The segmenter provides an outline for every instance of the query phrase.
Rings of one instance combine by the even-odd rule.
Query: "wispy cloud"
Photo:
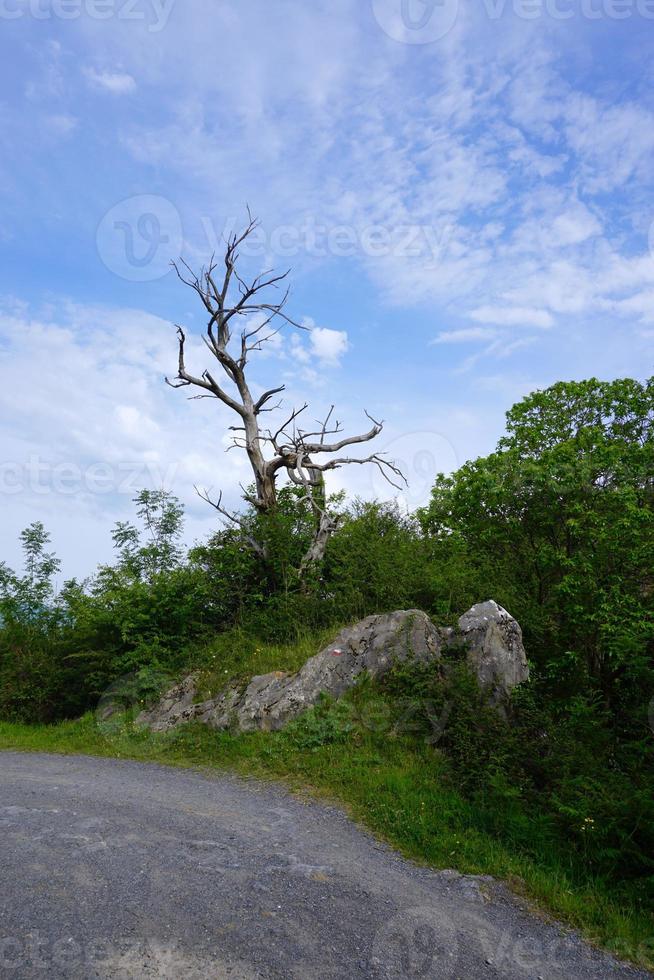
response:
[[[470,317],[477,322],[509,326],[528,326],[542,328],[547,328],[552,326],[554,322],[552,315],[545,310],[523,307],[503,307],[483,306],[470,311]]]
[[[472,327],[440,332],[436,338],[430,343],[435,344],[451,344],[466,343],[493,339],[497,336],[497,332],[491,329],[480,327]]]
[[[84,73],[89,83],[93,88],[100,89],[115,95],[123,95],[133,93],[136,89],[136,82],[133,76],[126,72],[120,71],[101,71],[91,68],[87,68]]]

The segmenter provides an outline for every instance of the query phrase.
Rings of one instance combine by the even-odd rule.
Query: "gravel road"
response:
[[[498,882],[416,867],[360,829],[336,808],[295,798],[278,785],[119,760],[0,753],[0,978],[166,978],[172,980],[279,978],[449,978],[591,979],[651,976],[621,964],[528,912]]]

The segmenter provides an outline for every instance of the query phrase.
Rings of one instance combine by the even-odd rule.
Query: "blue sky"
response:
[[[244,221],[246,202],[263,222],[257,250],[243,258],[249,270],[292,267],[291,313],[314,330],[285,337],[252,367],[256,384],[287,382],[289,404],[310,399],[316,415],[335,401],[346,424],[357,431],[365,423],[364,408],[387,422],[378,444],[403,462],[411,484],[404,505],[424,503],[433,475],[494,448],[508,407],[526,392],[564,378],[650,375],[654,348],[654,88],[654,0],[315,0],[310,4],[287,0],[0,0],[0,118],[2,125],[0,240],[0,470],[2,558],[17,562],[17,533],[33,519],[49,526],[66,574],[84,575],[110,555],[110,527],[131,512],[130,498],[140,486],[166,484],[188,505],[188,541],[209,533],[216,518],[193,493],[193,483],[223,488],[234,503],[247,470],[234,452],[225,456],[227,411],[206,402],[189,402],[162,383],[175,364],[174,321],[197,336],[203,321],[197,302],[166,269],[178,254],[199,267],[226,231]],[[372,473],[358,468],[336,474],[331,485],[367,497],[393,495]]]

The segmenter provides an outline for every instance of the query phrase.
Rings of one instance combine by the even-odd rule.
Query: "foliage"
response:
[[[654,764],[654,744],[644,709],[640,714],[640,741],[626,744],[617,737],[609,711],[596,696],[578,696],[563,704],[544,697],[546,685],[537,677],[513,694],[510,724],[486,704],[475,680],[462,663],[451,665],[445,684],[431,671],[407,665],[396,669],[385,687],[393,705],[412,702],[412,727],[429,743],[446,752],[456,785],[480,811],[480,824],[487,832],[510,838],[515,846],[536,858],[540,849],[556,850],[561,861],[573,861],[578,874],[591,873],[611,881],[614,892],[625,891],[650,908],[654,902],[654,800],[651,775]]]
[[[61,653],[57,641],[61,620],[61,612],[53,602],[54,588],[53,579],[59,567],[59,561],[45,549],[51,539],[41,522],[35,522],[22,532],[21,541],[24,558],[24,570],[22,576],[15,573],[4,564],[0,566],[0,709],[0,715],[18,720],[48,720],[52,715],[52,698],[61,670]]]
[[[47,621],[43,619],[54,592],[53,578],[61,565],[54,555],[44,550],[51,539],[41,522],[35,522],[23,531],[20,536],[24,558],[24,573],[21,577],[14,573],[4,564],[0,565],[0,606],[3,625],[19,624],[27,629],[38,631],[47,628]]]
[[[340,618],[355,619],[374,613],[412,606],[430,607],[430,577],[427,562],[427,551],[418,524],[414,518],[403,514],[396,503],[363,502],[357,500],[348,508],[343,516],[340,530],[330,544],[324,571],[324,579],[334,603],[343,614]]]
[[[452,476],[438,478],[430,505],[421,515],[423,526],[439,545],[456,550],[493,588],[495,596],[522,622],[533,655],[550,677],[569,692],[583,691],[587,684],[600,690],[607,701],[619,696],[623,680],[637,682],[647,674],[654,635],[654,585],[650,566],[654,544],[654,380],[642,385],[632,380],[609,382],[593,381],[560,383],[526,398],[507,414],[508,433],[495,454],[466,464]]]
[[[142,491],[135,500],[142,527],[119,523],[112,534],[117,552],[116,565],[100,567],[94,579],[87,583],[67,582],[56,596],[52,579],[60,563],[44,549],[50,538],[39,523],[24,531],[25,573],[19,576],[4,567],[0,581],[0,613],[3,621],[0,636],[0,713],[9,718],[46,721],[78,714],[95,704],[106,687],[119,676],[144,667],[180,669],[190,642],[223,626],[223,611],[210,594],[210,583],[197,561],[183,561],[178,542],[182,529],[182,510],[178,501],[163,491]]]
[[[143,525],[141,529],[128,522],[119,522],[111,534],[119,557],[118,568],[136,579],[151,582],[158,576],[179,566],[182,554],[179,542],[183,527],[183,507],[173,495],[163,489],[155,490],[144,489],[135,497],[136,512]]]

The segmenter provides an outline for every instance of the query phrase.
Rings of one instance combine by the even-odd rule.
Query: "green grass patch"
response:
[[[301,633],[286,644],[267,643],[243,630],[235,628],[218,635],[209,643],[196,650],[191,656],[189,661],[193,668],[199,672],[198,699],[203,700],[214,697],[226,687],[245,683],[255,676],[278,671],[293,673],[299,670],[307,660],[330,643],[338,631],[333,627],[320,633],[313,632]]]
[[[654,967],[651,945],[653,918],[636,904],[615,897],[608,884],[575,866],[549,847],[540,848],[537,838],[527,850],[520,835],[513,840],[510,826],[502,834],[488,831],[488,814],[461,793],[452,780],[449,761],[443,753],[413,736],[401,736],[360,724],[362,701],[371,696],[367,691],[334,705],[325,704],[279,733],[232,734],[214,732],[194,724],[161,736],[137,730],[129,719],[108,729],[91,715],[49,727],[29,727],[0,722],[0,749],[127,758],[178,766],[233,770],[243,775],[284,780],[291,788],[343,804],[352,816],[409,857],[437,868],[455,868],[463,873],[490,874],[505,880],[538,908],[579,929],[588,939],[644,967]]]

